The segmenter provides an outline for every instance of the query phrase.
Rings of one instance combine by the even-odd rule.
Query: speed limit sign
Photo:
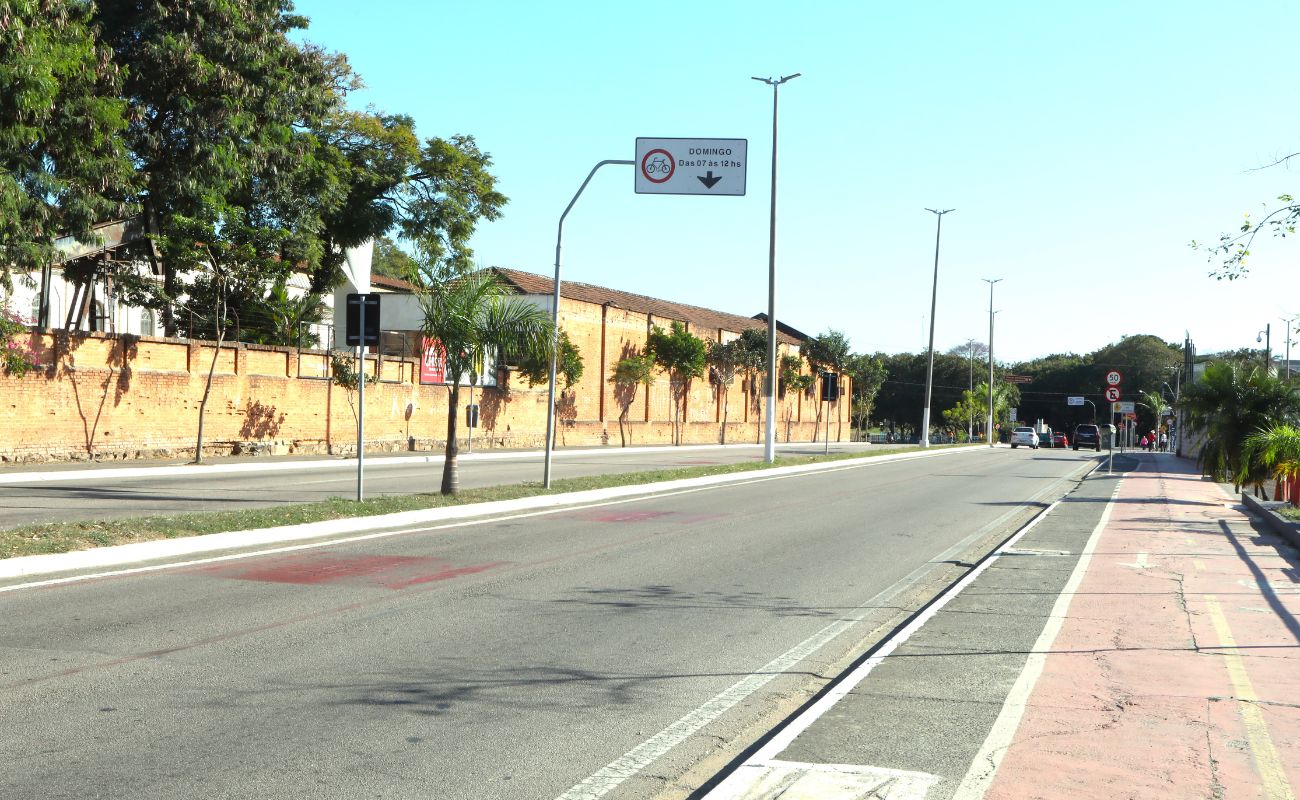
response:
[[[1110,386],[1105,391],[1105,397],[1108,402],[1116,402],[1120,400],[1121,396],[1121,390],[1116,386]]]
[[[1122,374],[1117,370],[1110,370],[1106,375],[1106,383],[1110,386],[1119,386],[1122,381]]]

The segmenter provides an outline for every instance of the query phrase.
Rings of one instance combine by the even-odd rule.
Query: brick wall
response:
[[[199,411],[209,370],[217,356],[205,417],[205,453],[353,453],[356,439],[356,393],[327,381],[329,354],[237,343],[217,349],[214,343],[110,335],[34,332],[31,339],[44,367],[22,378],[0,376],[0,461],[80,460],[94,458],[193,457]],[[583,378],[560,399],[557,434],[561,446],[619,445],[619,403],[609,378],[617,362],[642,348],[652,324],[667,328],[672,321],[608,306],[563,300],[560,322],[584,356]],[[366,450],[441,450],[445,445],[450,387],[418,385],[418,363],[410,360],[369,357],[365,371],[380,380],[366,388]],[[474,390],[481,412],[474,448],[543,446],[546,426],[547,386],[530,387],[518,374],[504,373],[501,387]],[[638,388],[628,416],[629,445],[670,444],[673,435],[669,378],[661,374],[652,386]],[[709,443],[719,441],[722,392],[705,378],[693,381],[687,396],[683,442]],[[729,390],[727,442],[761,442],[763,413],[751,386],[739,377]],[[817,399],[792,395],[778,405],[777,441],[813,439]],[[831,439],[849,436],[847,401],[832,406]],[[700,338],[730,337],[726,331],[692,330]],[[468,387],[460,388],[459,410],[471,401]]]

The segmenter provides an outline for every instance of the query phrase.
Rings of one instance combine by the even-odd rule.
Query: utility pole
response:
[[[768,330],[767,353],[767,369],[765,393],[766,401],[766,413],[764,457],[766,463],[775,463],[775,433],[776,423],[775,392],[777,381],[777,321],[775,308],[776,298],[776,235],[777,213],[777,176],[778,98],[780,85],[800,76],[800,72],[778,78],[751,78],[772,86],[773,92],[772,141],[769,244]]]
[[[930,410],[932,387],[934,356],[934,343],[935,315],[937,300],[937,284],[939,260],[939,251],[942,216],[955,209],[938,210],[926,209],[937,216],[934,273],[932,287],[932,300],[930,316],[927,373],[920,442],[920,447],[929,448]]]
[[[988,383],[988,411],[986,433],[990,447],[994,447],[993,434],[993,402],[994,398],[993,383],[994,378],[993,369],[993,343],[994,326],[993,289],[994,285],[1003,279],[982,279],[989,284],[990,293],[989,308],[989,326],[988,359],[989,374]]]

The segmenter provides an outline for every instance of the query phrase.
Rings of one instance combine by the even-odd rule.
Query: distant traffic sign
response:
[[[746,188],[747,139],[636,138],[636,168],[634,188],[636,193],[691,195],[721,195],[744,196]]]
[[[1135,401],[1123,401],[1117,403],[1117,411],[1126,414],[1131,414],[1135,413]]]
[[[1120,400],[1121,394],[1120,389],[1116,386],[1111,386],[1105,389],[1105,395],[1107,401],[1116,402]]]
[[[1067,404],[1071,406],[1081,406],[1085,404],[1085,398],[1081,396],[1068,396],[1067,399]]]
[[[1110,386],[1119,386],[1122,382],[1122,374],[1117,370],[1110,370],[1106,375],[1106,383]]]

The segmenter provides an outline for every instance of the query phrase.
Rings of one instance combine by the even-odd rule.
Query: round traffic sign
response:
[[[640,169],[645,178],[655,184],[661,184],[667,182],[672,176],[675,171],[675,160],[670,152],[662,148],[657,148],[649,151],[641,160]]]
[[[1106,381],[1109,386],[1117,386],[1121,384],[1122,380],[1122,374],[1117,370],[1110,370],[1106,375]]]
[[[1105,396],[1107,401],[1112,402],[1116,402],[1120,400],[1121,394],[1120,389],[1116,386],[1110,386],[1105,391]]]

